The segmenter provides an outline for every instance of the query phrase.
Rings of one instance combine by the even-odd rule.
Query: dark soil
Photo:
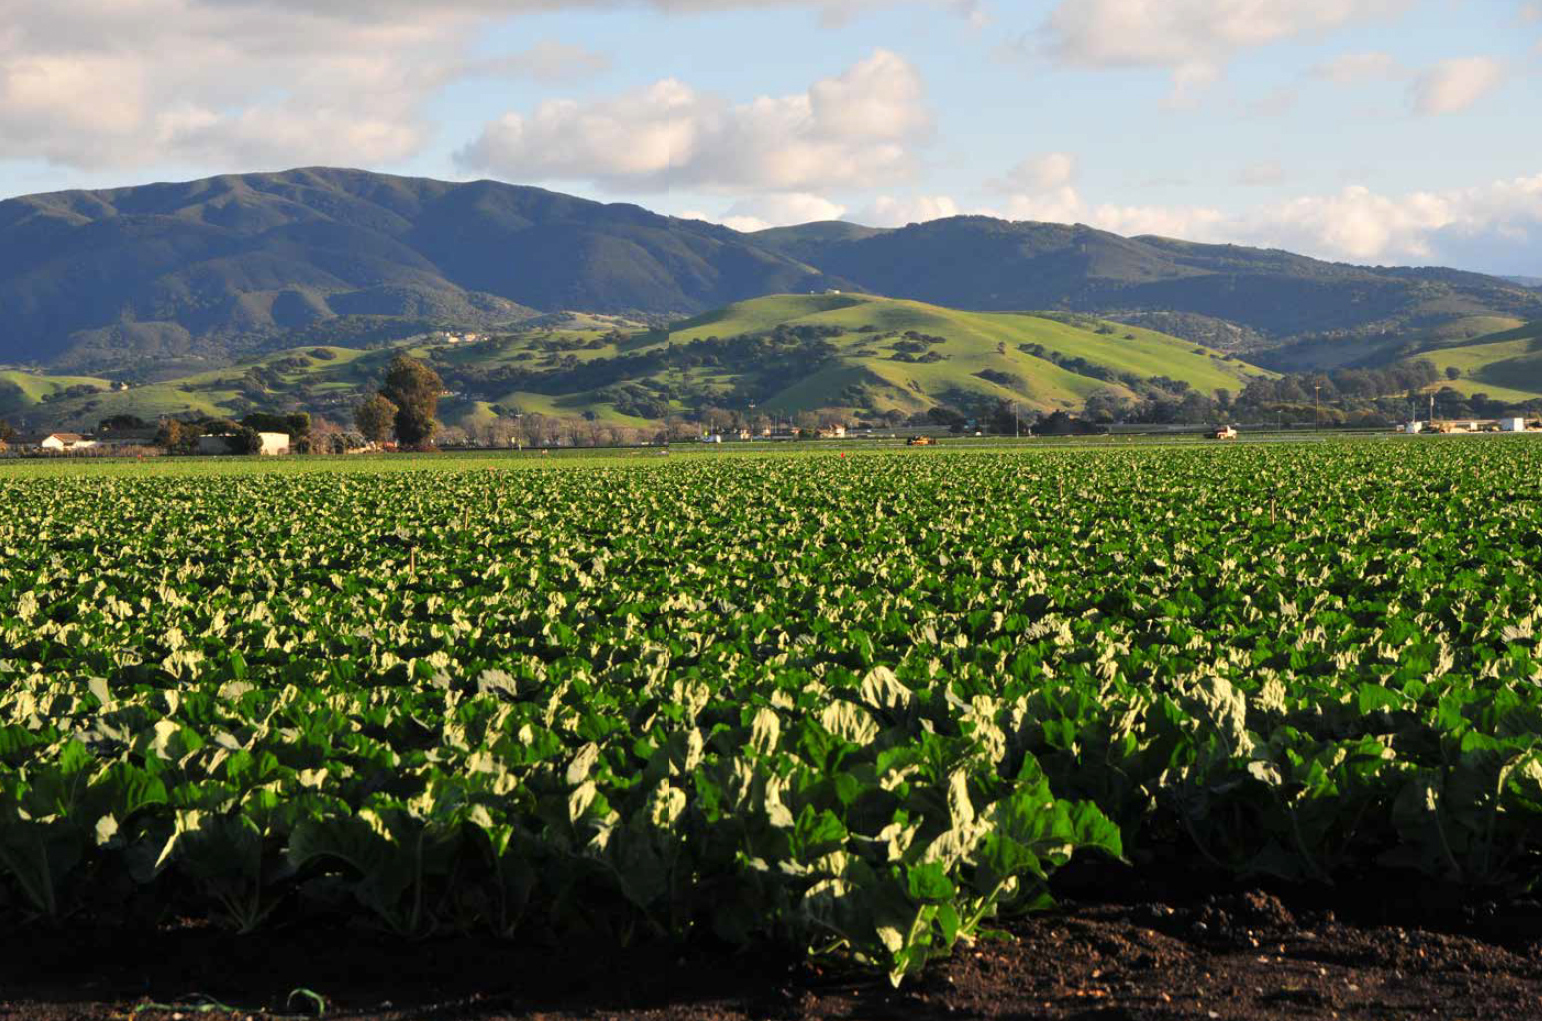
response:
[[[130,936],[118,930],[16,931],[0,934],[0,1019],[138,1018],[148,1021],[315,1016],[314,1002],[290,992],[304,987],[326,998],[326,1017],[401,1019],[611,1019],[675,1021],[926,1018],[1118,1019],[1529,1019],[1542,1017],[1542,904],[1488,902],[1415,886],[1286,892],[1209,884],[1210,894],[1184,888],[1183,876],[1161,885],[1095,872],[1069,875],[1061,884],[1061,910],[1004,924],[1013,939],[976,943],[897,992],[879,977],[769,957],[643,947],[622,954],[577,946],[561,952],[463,938],[410,943],[356,930],[298,930],[241,938],[194,926]]]

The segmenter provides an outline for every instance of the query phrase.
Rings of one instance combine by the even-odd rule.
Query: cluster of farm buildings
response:
[[[137,449],[155,446],[153,432],[133,431],[99,436],[63,431],[59,432],[19,433],[0,443],[0,449],[22,454],[132,453]],[[236,452],[233,446],[235,435],[217,434],[197,437],[196,453],[212,455],[224,455]],[[253,452],[265,455],[286,454],[290,452],[291,438],[287,433],[260,432],[261,449]]]
[[[1398,427],[1398,432],[1411,433],[1431,433],[1448,434],[1498,432],[1518,433],[1542,431],[1542,423],[1535,423],[1521,417],[1506,417],[1495,420],[1434,420],[1426,421],[1414,420]]]

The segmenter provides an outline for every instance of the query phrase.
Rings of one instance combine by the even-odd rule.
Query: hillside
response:
[[[801,228],[756,234],[768,244],[796,250],[800,259],[875,292],[978,310],[1057,308],[1121,317],[1134,313],[1184,313],[1227,322],[1268,339],[1264,349],[1295,339],[1319,337],[1358,353],[1362,341],[1423,331],[1460,318],[1497,315],[1521,319],[1542,316],[1542,295],[1507,280],[1451,270],[1359,267],[1320,261],[1282,251],[1193,243],[1151,236],[1127,238],[1079,225],[1010,222],[969,215],[868,234],[810,233]],[[1263,350],[1254,355],[1263,364],[1274,364]]]
[[[98,191],[61,192],[0,201],[0,363],[70,374],[161,382],[296,346],[380,348],[444,327],[506,331],[525,321],[568,312],[632,315],[656,323],[761,296],[842,288],[979,311],[1050,309],[1100,315],[1235,351],[1260,364],[1289,369],[1303,354],[1334,364],[1398,357],[1402,343],[1460,320],[1489,317],[1521,322],[1542,317],[1542,293],[1500,278],[1440,269],[1389,269],[1331,264],[1282,252],[1145,237],[1127,238],[1081,226],[958,217],[890,230],[829,221],[744,234],[706,222],[662,216],[633,205],[599,203],[539,189],[486,181],[457,183],[321,168]]]
[[[631,205],[605,205],[538,189],[485,182],[458,184],[341,170],[313,169],[91,192],[64,192],[0,201],[0,363],[29,363],[102,373],[149,360],[181,367],[228,362],[233,355],[305,342],[379,343],[411,335],[437,324],[487,327],[559,310],[688,314],[749,296],[825,285],[818,272],[717,225],[660,216]],[[345,316],[337,338],[318,336],[315,327]]]
[[[1024,412],[1080,409],[1093,393],[1131,399],[1152,380],[1202,393],[1241,392],[1249,379],[1268,373],[1218,351],[1141,328],[1086,317],[966,312],[915,302],[855,294],[776,295],[740,302],[662,329],[619,329],[616,320],[599,317],[550,317],[554,321],[468,343],[413,342],[366,351],[323,345],[272,353],[218,369],[113,391],[109,382],[12,373],[0,376],[0,416],[29,425],[88,428],[109,415],[132,414],[145,418],[184,413],[237,416],[253,410],[308,410],[340,422],[379,379],[389,358],[403,349],[432,363],[447,383],[441,417],[450,424],[474,427],[500,416],[528,413],[633,425],[714,407],[779,415],[834,408],[870,416],[913,415],[938,407],[977,412],[1010,402]]]
[[[1428,358],[1443,373],[1454,368],[1460,375],[1454,380],[1442,380],[1437,386],[1448,386],[1466,395],[1485,393],[1495,400],[1518,402],[1542,399],[1542,320],[1517,328],[1493,333],[1465,343],[1430,348],[1412,357]]]

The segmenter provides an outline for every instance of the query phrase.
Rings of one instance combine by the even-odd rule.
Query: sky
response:
[[[0,0],[0,197],[326,164],[460,181],[491,177],[753,229],[831,218],[889,227],[961,213],[1080,223],[1118,232],[1267,246],[1363,264],[1434,264],[1542,278],[1542,0],[432,0]]]

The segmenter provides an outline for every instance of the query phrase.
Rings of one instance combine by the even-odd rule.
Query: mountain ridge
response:
[[[666,216],[629,203],[602,203],[549,190],[485,180],[462,183],[317,167],[99,190],[50,192],[0,201],[0,361],[80,374],[180,375],[301,343],[377,346],[444,327],[492,329],[563,311],[627,314],[664,321],[771,294],[844,289],[979,311],[1060,310],[1138,322],[1155,318],[1195,342],[1234,344],[1263,366],[1321,348],[1342,363],[1397,352],[1400,340],[1469,318],[1542,319],[1542,293],[1506,279],[1439,267],[1371,267],[1325,262],[1281,250],[1204,244],[1148,235],[1128,238],[1089,227],[964,215],[891,229],[834,221],[745,233],[707,222]]]

